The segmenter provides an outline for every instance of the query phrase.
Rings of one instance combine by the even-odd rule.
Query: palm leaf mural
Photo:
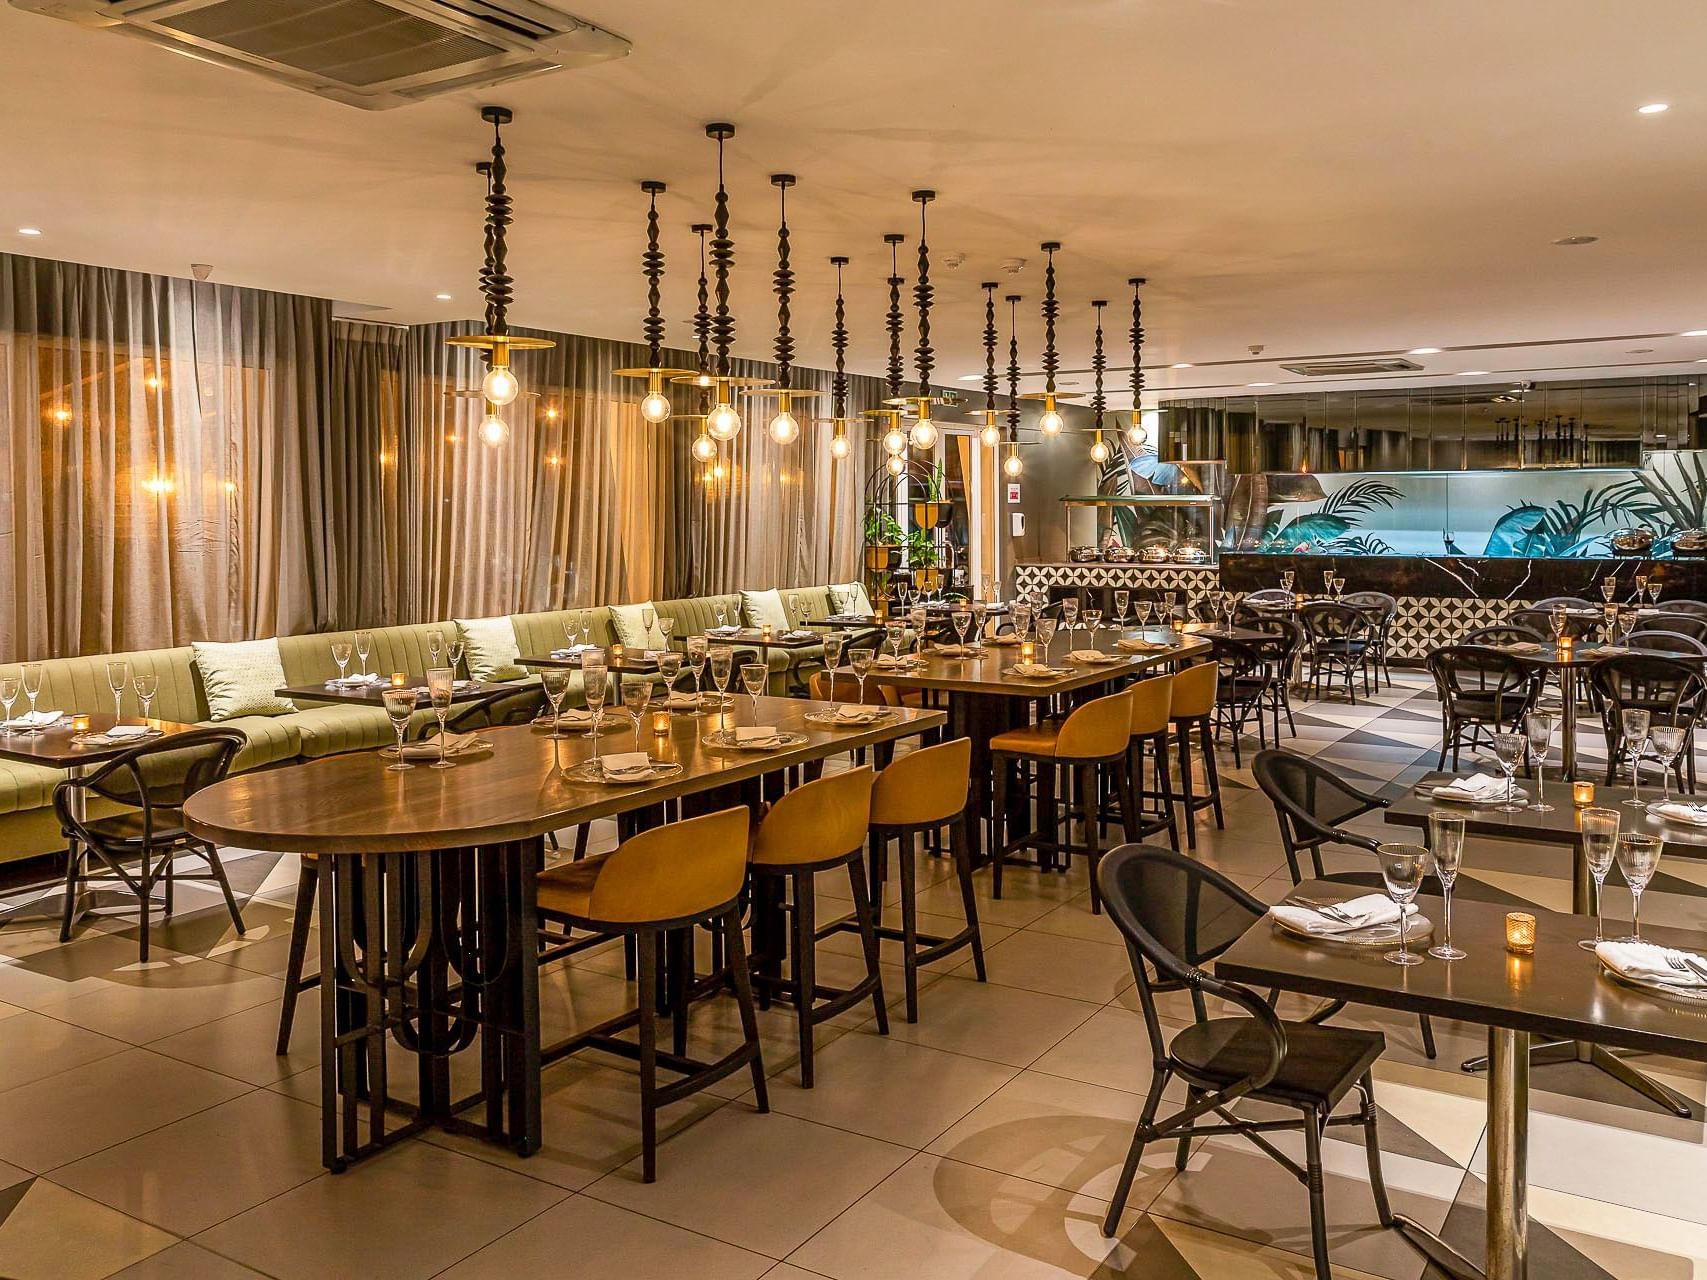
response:
[[[1359,523],[1362,515],[1379,508],[1392,508],[1404,495],[1402,490],[1381,480],[1363,479],[1351,482],[1327,496],[1316,510],[1301,515],[1283,524],[1283,508],[1270,508],[1259,549],[1287,551],[1306,544],[1331,544],[1342,541]]]
[[[1707,460],[1702,451],[1690,450],[1657,456],[1630,479],[1606,490],[1607,501],[1617,503],[1620,511],[1668,536],[1683,530],[1707,526]]]
[[[1322,547],[1323,552],[1351,555],[1377,555],[1394,554],[1395,550],[1390,544],[1375,535],[1367,534],[1341,536]]]

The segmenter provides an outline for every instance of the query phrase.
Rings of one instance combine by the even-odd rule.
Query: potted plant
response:
[[[906,540],[908,566],[911,571],[915,586],[920,590],[927,593],[937,590],[941,585],[940,552],[928,529],[918,528],[908,532]]]
[[[901,555],[901,545],[905,537],[905,532],[893,515],[880,506],[874,505],[867,509],[864,519],[863,534],[865,544],[864,559],[866,569],[873,573],[885,573],[899,566]]]
[[[929,530],[946,525],[952,517],[952,505],[944,499],[946,483],[945,468],[940,463],[931,469],[926,478],[923,498],[911,502],[911,512],[915,526],[921,530]]]

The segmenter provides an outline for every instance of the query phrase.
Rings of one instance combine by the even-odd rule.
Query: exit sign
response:
[[[1009,482],[1007,486],[1007,502],[1010,504],[1018,504],[1021,500],[1021,485],[1017,482]]]

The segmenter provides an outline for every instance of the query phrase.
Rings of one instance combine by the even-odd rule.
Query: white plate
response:
[[[724,728],[707,733],[701,740],[706,745],[722,749],[764,753],[768,753],[806,744],[809,740],[804,734],[788,731],[779,731],[775,738],[763,745],[756,745],[738,742],[733,732]]]
[[[873,708],[876,714],[867,719],[857,720],[844,719],[831,712],[813,712],[805,714],[803,718],[807,723],[822,727],[845,729],[865,728],[888,723],[899,718],[900,712],[894,708]]]
[[[630,775],[617,778],[608,777],[604,774],[600,760],[590,759],[564,770],[564,776],[572,781],[596,783],[617,786],[637,785],[672,777],[682,772],[682,766],[676,763],[656,762],[650,772],[642,775]]]
[[[1397,922],[1366,927],[1334,934],[1316,934],[1290,925],[1278,917],[1269,916],[1274,925],[1291,936],[1314,943],[1329,943],[1354,947],[1396,949],[1400,939],[1400,929]],[[1421,912],[1409,916],[1405,930],[1407,944],[1413,948],[1425,944],[1419,951],[1426,950],[1426,941],[1432,937],[1433,925]]]

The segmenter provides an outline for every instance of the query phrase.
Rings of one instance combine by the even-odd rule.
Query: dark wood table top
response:
[[[565,780],[561,771],[590,758],[595,751],[590,736],[554,740],[541,725],[482,729],[481,737],[494,743],[492,753],[458,760],[455,769],[387,772],[388,759],[372,751],[331,756],[286,768],[243,774],[197,792],[184,807],[188,827],[198,835],[218,843],[278,851],[341,854],[418,851],[521,839],[757,777],[808,761],[922,733],[947,722],[943,712],[903,708],[885,722],[859,727],[825,728],[806,723],[804,716],[837,704],[761,696],[757,721],[749,698],[741,695],[719,714],[674,716],[668,737],[630,729],[599,738],[602,755],[641,751],[684,766],[676,776],[632,786]],[[759,723],[804,734],[806,745],[766,753],[711,747],[700,740],[713,729]]]
[[[1467,835],[1524,840],[1539,844],[1574,846],[1580,842],[1578,811],[1572,804],[1569,784],[1549,781],[1545,799],[1555,807],[1549,812],[1502,813],[1494,805],[1472,805],[1439,800],[1418,793],[1418,787],[1445,783],[1457,774],[1432,772],[1416,783],[1384,810],[1385,821],[1396,826],[1426,828],[1429,813],[1438,811],[1462,814]],[[1595,807],[1612,809],[1620,815],[1620,831],[1657,834],[1666,841],[1665,851],[1692,858],[1707,857],[1707,826],[1698,827],[1670,820],[1623,804],[1633,795],[1630,787],[1595,784]],[[1641,789],[1644,799],[1657,804],[1661,794],[1658,785]],[[1535,781],[1521,778],[1518,782],[1534,799]],[[1686,803],[1707,803],[1707,797],[1673,796]]]
[[[169,737],[209,727],[155,719],[144,720],[138,717],[117,718],[111,714],[89,713],[89,732],[103,732],[117,724],[132,725],[149,724],[162,733],[120,745],[81,745],[74,740],[81,731],[72,730],[70,714],[54,725],[32,734],[0,731],[0,759],[63,769],[96,764],[113,758],[137,746],[159,741],[161,736]]]
[[[1067,642],[1058,636],[1051,646],[1052,658],[1049,664],[1068,673],[1050,678],[1026,678],[1003,674],[1005,669],[1019,661],[1020,646],[985,643],[983,654],[970,657],[954,657],[927,652],[923,665],[908,672],[870,670],[867,679],[900,688],[928,689],[972,694],[1039,699],[1127,677],[1166,663],[1211,655],[1212,643],[1192,638],[1168,649],[1139,653],[1123,653],[1108,642],[1097,646],[1103,651],[1117,654],[1126,660],[1117,664],[1097,665],[1073,663],[1066,659]]]
[[[384,709],[383,695],[390,685],[375,685],[344,687],[322,684],[307,684],[278,688],[274,694],[294,700],[367,706]],[[464,687],[453,689],[452,704],[479,700],[518,686],[497,683],[457,682]],[[404,687],[416,688],[418,706],[431,705],[425,690],[425,679],[409,676]]]
[[[736,632],[722,633],[711,631],[703,633],[704,637],[710,644],[790,650],[820,645],[823,639],[816,635],[792,635],[787,632],[775,632],[768,641],[757,628],[743,628]]]
[[[1250,643],[1277,638],[1271,633],[1235,625],[1230,629],[1224,626],[1204,623],[1188,623],[1185,629],[1188,635],[1211,640],[1228,640],[1244,643]]]
[[[652,674],[658,671],[657,658],[649,653],[627,650],[620,656],[614,656],[606,649],[606,663],[608,672],[620,674]],[[540,656],[520,656],[515,660],[519,665],[531,667],[544,667],[580,670],[582,666],[581,655],[577,653],[562,657],[550,655]]]
[[[824,618],[807,620],[802,625],[815,628],[864,627],[879,625],[884,621],[873,614],[835,614]]]
[[[1404,967],[1385,962],[1382,949],[1304,941],[1261,919],[1213,964],[1218,976],[1260,989],[1269,987],[1567,1039],[1707,1061],[1707,1001],[1688,1001],[1643,991],[1606,975],[1593,953],[1577,947],[1578,939],[1594,936],[1594,918],[1530,908],[1537,921],[1537,943],[1533,957],[1511,956],[1504,948],[1506,907],[1457,897],[1453,912],[1453,942],[1468,953],[1464,959],[1446,963],[1428,956],[1423,964]],[[1687,930],[1645,926],[1644,935],[1657,943],[1699,951],[1707,949],[1707,935]],[[1309,881],[1298,887],[1298,896],[1326,902],[1358,896],[1366,890],[1331,882]],[[1439,898],[1418,899],[1422,914],[1436,922],[1442,917]]]
[[[1483,646],[1508,655],[1525,664],[1550,670],[1571,669],[1588,666],[1621,654],[1632,654],[1688,662],[1707,663],[1707,655],[1642,646],[1607,645],[1598,641],[1581,641],[1573,643],[1566,652],[1548,641],[1539,643],[1539,649],[1525,649],[1507,644]]]

